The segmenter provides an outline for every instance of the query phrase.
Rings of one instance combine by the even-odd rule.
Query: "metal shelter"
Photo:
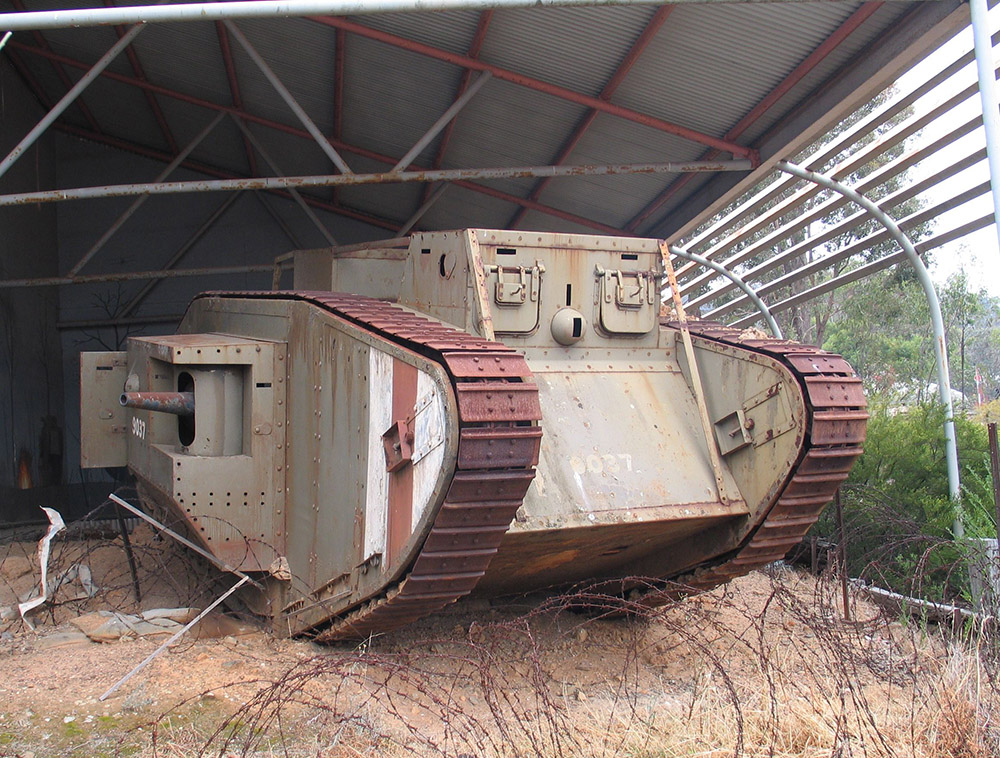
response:
[[[947,215],[989,196],[990,185],[973,172],[987,160],[981,113],[967,110],[980,96],[971,52],[963,52],[886,93],[905,73],[970,25],[970,6],[953,0],[905,2],[504,2],[500,0],[372,3],[306,0],[139,5],[4,0],[0,5],[0,86],[34,117],[0,134],[0,228],[28,230],[41,213],[57,226],[54,257],[45,266],[13,265],[13,256],[32,256],[30,246],[0,248],[0,292],[62,286],[53,309],[66,351],[80,333],[107,328],[161,330],[177,319],[191,293],[216,287],[269,287],[273,259],[292,248],[357,243],[428,229],[471,226],[658,237],[685,253],[675,263],[688,309],[745,326],[759,317],[746,286],[776,314],[905,259],[903,249],[861,259],[889,234],[880,228],[840,247],[836,241],[871,218],[864,208],[843,212],[845,197],[778,171],[785,159],[850,185],[891,215],[918,196],[923,206],[895,221],[903,232],[937,221],[915,250],[932,250],[994,223],[993,209]],[[865,107],[869,111],[826,143],[820,138]],[[864,167],[887,153],[894,159],[869,174]],[[48,152],[49,172],[26,168]],[[990,14],[978,7],[980,38]]]

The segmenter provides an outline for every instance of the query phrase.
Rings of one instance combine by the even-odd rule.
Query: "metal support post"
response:
[[[255,137],[246,124],[236,116],[232,114],[232,119],[248,141],[268,165],[275,176],[285,176],[275,162]],[[295,188],[289,188],[289,192],[295,201],[332,247],[338,244],[335,238],[305,201],[301,194]]]
[[[480,90],[492,76],[489,71],[483,71],[477,78],[466,90],[442,115],[430,128],[398,162],[390,171],[392,172],[401,171],[408,167],[420,153],[457,115],[465,106]]]
[[[88,262],[93,258],[150,196],[145,195],[137,198],[118,218],[98,240],[70,270],[67,275],[71,277],[77,275]],[[154,182],[163,182],[180,164],[184,162],[197,145],[201,143],[220,121],[224,114],[220,113],[197,135],[191,141],[154,180]]]
[[[699,368],[685,313],[679,288],[669,251],[665,242],[661,242],[660,249],[672,296],[689,370],[691,387],[696,399],[709,456],[717,486],[717,491],[720,501],[725,504],[733,499],[725,479],[725,468],[722,463],[712,423],[710,418]]]
[[[352,173],[348,166],[289,91],[238,28],[230,21],[225,21],[225,26],[232,35],[240,44],[251,59],[257,66],[321,148],[343,175]]]
[[[847,563],[847,540],[843,514],[843,509],[840,489],[838,488],[835,494],[835,501],[838,535],[838,546],[837,550],[840,573],[843,608],[845,620],[850,621],[851,617],[849,598],[849,585]]]
[[[883,225],[901,247],[914,270],[923,289],[928,303],[935,340],[934,345],[940,400],[945,409],[944,435],[950,497],[955,507],[953,530],[956,539],[964,538],[964,528],[959,508],[961,489],[949,368],[947,361],[946,337],[939,299],[929,273],[913,245],[891,217],[869,199],[839,181],[789,162],[780,160],[775,166],[780,170],[839,193],[861,206]]]
[[[978,76],[979,91],[982,105],[983,121],[994,208],[995,230],[1000,244],[1000,102],[997,94],[993,48],[989,24],[987,0],[969,0]]]
[[[995,525],[997,532],[998,547],[1000,544],[1000,447],[998,447],[997,425],[994,421],[987,424],[988,430],[988,440],[990,452],[991,473],[995,515]]]
[[[766,304],[760,299],[754,291],[738,274],[715,262],[700,255],[688,252],[675,245],[669,245],[669,253],[704,266],[726,277],[742,290],[761,313],[774,337],[783,340],[783,335]]]
[[[30,148],[45,131],[76,99],[89,85],[111,62],[120,52],[126,48],[146,26],[139,24],[132,28],[93,65],[90,69],[37,124],[6,157],[0,164],[0,176],[6,173],[9,169],[26,150]],[[4,16],[21,14],[0,14]],[[0,28],[5,28],[1,22]]]

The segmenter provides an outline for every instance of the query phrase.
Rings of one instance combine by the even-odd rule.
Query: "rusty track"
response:
[[[446,367],[458,402],[459,440],[456,472],[421,550],[404,578],[377,597],[332,620],[330,626],[316,633],[319,642],[358,638],[400,627],[435,611],[469,593],[484,574],[535,475],[542,430],[538,391],[523,355],[499,343],[487,341],[385,301],[347,293],[301,292],[209,293],[205,296],[299,300],[308,302],[389,341],[419,353]]]
[[[861,455],[868,415],[861,380],[842,357],[808,345],[777,339],[744,338],[741,330],[716,323],[692,320],[687,323],[691,333],[697,337],[765,355],[778,361],[797,378],[806,402],[808,421],[803,449],[790,477],[767,512],[740,547],[713,565],[702,566],[691,573],[674,579],[669,588],[648,591],[633,600],[643,605],[654,606],[666,603],[681,595],[708,590],[784,557],[803,537],[849,474],[855,460]]]

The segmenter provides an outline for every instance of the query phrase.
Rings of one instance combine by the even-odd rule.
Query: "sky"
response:
[[[973,289],[984,289],[993,297],[1000,297],[1000,246],[995,225],[991,225],[937,249],[932,254],[931,274],[937,284],[943,284],[949,276],[962,270],[968,275]],[[970,26],[896,82],[900,92],[907,91],[973,48],[972,33]],[[985,144],[984,128],[980,127],[911,169],[915,181],[939,171],[949,163],[967,155]],[[910,141],[912,145],[925,143],[960,123],[982,113],[979,92],[927,127]],[[931,203],[949,198],[964,190],[989,179],[988,163],[984,160],[922,194]],[[935,230],[939,234],[967,222],[993,212],[992,194],[986,193],[979,197],[939,216]],[[976,69],[974,61],[915,103],[917,112],[949,97],[976,81]],[[1000,24],[1000,8],[990,10],[991,29],[996,30]]]

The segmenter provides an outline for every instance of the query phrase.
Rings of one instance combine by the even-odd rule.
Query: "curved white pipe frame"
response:
[[[797,177],[837,192],[864,208],[869,214],[881,223],[900,245],[914,270],[927,298],[935,340],[934,344],[937,369],[940,401],[945,408],[944,432],[950,497],[957,505],[961,495],[961,490],[951,389],[944,325],[937,293],[928,271],[911,242],[891,217],[868,198],[834,179],[786,161],[776,163],[776,168]],[[956,540],[964,537],[964,529],[959,512],[956,507],[953,529]]]
[[[783,339],[782,332],[766,305],[749,285],[737,274],[731,271],[722,265],[695,253],[691,253],[675,245],[669,245],[669,253],[704,266],[730,279],[737,287],[741,289],[759,310],[767,324],[773,336],[779,339]]]

